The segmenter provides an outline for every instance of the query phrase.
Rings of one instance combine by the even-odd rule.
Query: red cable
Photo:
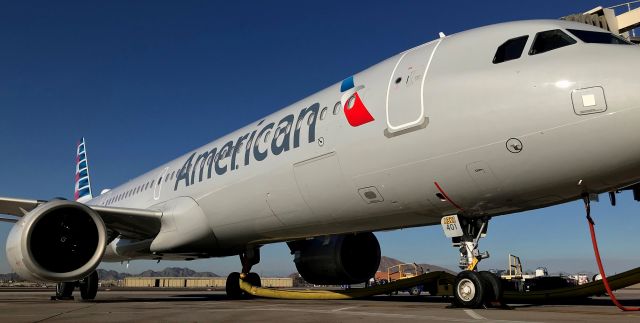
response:
[[[434,181],[434,183],[436,187],[447,201],[455,207],[461,211],[464,211],[461,207],[452,200],[451,199],[444,191],[438,183],[437,181]]]
[[[590,208],[587,200],[586,204],[587,214],[587,218],[589,225],[591,236],[594,252],[599,270],[601,277],[602,277],[602,281],[609,296],[612,301],[617,307],[623,311],[640,311],[640,308],[635,307],[631,308],[623,306],[617,299],[613,293],[610,287],[609,283],[605,274],[598,247],[597,242],[594,226],[595,224],[593,220],[590,215]]]

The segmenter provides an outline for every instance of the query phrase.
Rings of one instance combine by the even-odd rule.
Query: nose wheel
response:
[[[480,239],[486,235],[489,219],[485,218],[470,219],[457,215],[443,217],[441,223],[446,236],[452,238],[452,245],[459,250],[459,267],[464,270],[457,275],[454,285],[454,305],[459,307],[474,308],[480,307],[486,305],[500,304],[503,293],[502,283],[499,277],[489,272],[477,270],[477,265],[481,260],[489,257],[489,252],[479,252],[478,246]]]
[[[457,306],[469,308],[476,308],[482,306],[484,302],[485,284],[482,279],[482,278],[477,272],[471,271],[462,271],[456,277],[454,293],[455,301]]]

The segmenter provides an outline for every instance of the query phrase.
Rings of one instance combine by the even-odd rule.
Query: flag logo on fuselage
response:
[[[353,127],[357,127],[375,120],[374,118],[370,113],[362,101],[362,100],[357,92],[365,87],[363,85],[355,86],[354,77],[352,76],[342,81],[340,89],[343,94],[341,100],[345,116],[348,122]]]

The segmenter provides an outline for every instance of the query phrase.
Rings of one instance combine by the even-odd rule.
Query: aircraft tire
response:
[[[98,276],[97,271],[93,271],[90,275],[86,277],[80,282],[79,287],[81,295],[82,300],[92,300],[96,297],[98,290],[99,277]]]
[[[486,271],[480,271],[479,274],[482,280],[484,280],[486,286],[484,298],[485,302],[496,302],[501,303],[504,291],[501,279],[497,276],[490,272]]]
[[[241,289],[239,285],[240,277],[240,273],[236,272],[231,272],[227,278],[226,283],[226,293],[228,298],[233,299],[239,299],[243,298],[244,294],[243,290]]]
[[[250,273],[246,275],[245,281],[249,283],[253,286],[260,287],[262,287],[261,283],[261,279],[259,275],[257,273],[253,272]]]
[[[66,298],[71,297],[77,283],[73,282],[60,282],[62,283],[57,283],[56,288],[56,297],[61,298]]]
[[[476,272],[466,270],[459,273],[456,277],[454,285],[454,297],[455,305],[466,308],[477,308],[483,305],[486,285],[480,274]]]

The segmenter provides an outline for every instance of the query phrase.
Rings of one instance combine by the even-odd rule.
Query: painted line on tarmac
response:
[[[468,315],[473,318],[477,320],[486,320],[486,318],[472,310],[473,309],[464,309],[463,311]]]
[[[345,307],[332,310],[332,312],[336,312],[346,310],[356,308],[360,306],[351,306],[349,307]]]

